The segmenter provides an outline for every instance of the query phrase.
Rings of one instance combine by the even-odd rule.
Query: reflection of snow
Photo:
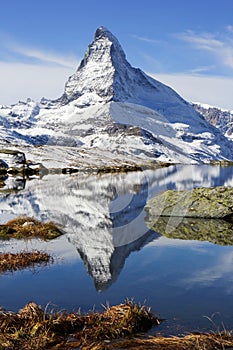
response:
[[[119,274],[128,255],[159,236],[155,233],[149,232],[144,222],[144,207],[146,200],[152,197],[156,194],[169,188],[182,189],[190,189],[197,185],[210,186],[223,185],[227,183],[233,185],[233,178],[231,168],[200,166],[170,166],[172,167],[158,169],[154,171],[150,170],[142,172],[122,174],[90,175],[78,174],[70,176],[62,175],[50,175],[40,179],[35,179],[27,182],[25,188],[16,193],[0,194],[0,214],[11,216],[28,215],[43,221],[52,220],[61,225],[68,239],[76,248],[84,262],[88,272],[93,277],[97,290],[107,288]],[[150,244],[163,245],[172,244],[174,241],[161,238]],[[116,207],[115,204],[116,192],[118,196]],[[190,242],[182,242],[182,245],[186,245]],[[174,244],[179,245],[178,240]]]

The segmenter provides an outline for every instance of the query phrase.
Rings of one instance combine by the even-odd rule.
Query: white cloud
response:
[[[138,40],[148,43],[153,44],[157,44],[162,42],[159,40],[153,39],[146,37],[136,35],[132,35],[132,37]]]
[[[192,287],[196,285],[207,285],[209,286],[213,284],[218,280],[223,279],[227,279],[231,278],[233,270],[233,265],[232,267],[233,259],[233,252],[226,253],[219,255],[215,260],[212,265],[207,266],[202,269],[198,269],[198,271],[195,271],[186,278],[180,280],[181,284],[187,288]],[[233,289],[231,283],[230,283],[224,291],[231,294]],[[209,254],[207,250],[206,255]]]
[[[214,57],[218,58],[219,62],[229,68],[233,69],[233,43],[232,36],[228,34],[200,33],[195,33],[194,31],[188,30],[188,31],[175,35],[179,39],[185,41],[192,45],[193,48],[198,50],[207,51],[213,55]],[[228,26],[227,29],[229,33],[233,33],[233,26]]]
[[[215,68],[215,66],[213,65],[209,66],[200,66],[193,69],[191,69],[190,73],[195,74],[200,74],[206,72],[208,72]]]
[[[35,48],[28,47],[11,42],[7,44],[8,49],[13,52],[21,55],[25,58],[32,58],[37,60],[41,62],[42,63],[50,63],[58,65],[69,68],[75,66],[77,62],[77,58],[70,56],[64,55],[63,57],[62,55]]]
[[[73,55],[62,54],[54,51],[45,50],[27,45],[20,43],[10,36],[6,34],[0,33],[0,38],[1,60],[7,62],[14,62],[16,61],[24,63],[40,64],[45,65],[47,64],[56,65],[68,68],[72,68],[77,65],[78,58]]]
[[[58,97],[63,93],[65,81],[66,81],[69,75],[73,74],[75,69],[55,65],[53,66],[39,65],[16,63],[12,63],[0,62],[0,89],[1,93],[0,98],[0,104],[4,104],[7,105],[16,103],[20,100],[24,100],[29,97],[37,101],[41,100],[41,97],[45,97],[53,99]]]

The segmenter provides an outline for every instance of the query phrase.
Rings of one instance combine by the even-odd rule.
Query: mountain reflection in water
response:
[[[2,218],[11,216],[27,215],[43,221],[51,220],[61,225],[67,238],[76,248],[86,267],[88,274],[93,277],[95,288],[99,291],[105,290],[110,287],[112,283],[116,281],[130,253],[139,250],[150,242],[159,238],[161,234],[149,230],[144,222],[145,214],[143,210],[147,200],[164,190],[171,189],[183,190],[202,186],[207,187],[223,185],[233,186],[233,173],[231,167],[216,167],[191,165],[189,166],[172,166],[155,170],[150,170],[134,173],[96,175],[75,174],[70,176],[64,175],[48,175],[41,179],[34,179],[27,182],[25,188],[19,191],[0,194],[0,213]],[[208,240],[221,245],[225,238],[228,244],[232,244],[232,239],[227,236],[227,229],[221,240],[217,232],[223,223],[215,223],[209,227],[203,222],[198,222],[194,227],[185,219],[177,231],[169,236],[171,238]],[[162,234],[162,227],[167,224],[163,217],[154,229]],[[184,228],[189,227],[188,235]]]

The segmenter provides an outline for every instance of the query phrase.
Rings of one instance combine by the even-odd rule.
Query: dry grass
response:
[[[31,349],[35,350],[52,349],[69,350],[73,349],[94,350],[109,350],[124,349],[139,350],[143,349],[148,350],[221,350],[233,348],[233,339],[230,333],[218,334],[192,334],[181,337],[135,337],[135,334],[147,331],[151,326],[161,322],[150,311],[146,306],[142,307],[128,300],[125,304],[105,308],[102,313],[93,313],[86,315],[81,315],[80,313],[52,312],[48,313],[33,302],[28,304],[21,310],[17,313],[0,311],[0,350],[7,349]]]
[[[132,302],[128,301],[124,304],[107,308],[101,313],[92,313],[87,315],[83,315],[74,312],[70,313],[63,312],[47,313],[34,303],[30,303],[17,313],[0,311],[0,349],[73,349],[81,346],[84,350],[85,346],[92,349],[92,344],[102,340],[111,339],[132,335],[136,332],[146,331],[154,324],[158,324],[159,320],[144,306],[142,307]]]
[[[52,258],[51,257],[48,253],[39,251],[32,251],[30,252],[24,251],[17,253],[4,253],[0,254],[0,273],[8,271],[12,272],[14,271],[23,269],[29,267],[34,267],[38,264],[42,264],[46,265],[50,262],[52,262]]]
[[[150,337],[146,339],[138,338],[124,339],[113,341],[108,343],[104,342],[100,342],[95,344],[88,345],[83,347],[83,350],[113,350],[117,349],[146,350],[212,350],[216,350],[233,349],[233,340],[231,336],[226,334],[192,334],[182,337]]]
[[[0,237],[9,238],[15,238],[19,239],[24,238],[33,238],[33,237],[42,239],[47,240],[56,238],[62,234],[61,230],[56,226],[53,222],[43,223],[33,218],[23,216],[9,221],[4,225],[0,225]]]

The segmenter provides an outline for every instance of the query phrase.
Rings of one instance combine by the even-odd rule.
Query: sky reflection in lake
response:
[[[12,251],[27,247],[28,249],[41,247],[55,256],[55,264],[34,271],[28,270],[1,276],[1,286],[0,290],[1,304],[8,309],[17,309],[32,300],[45,306],[49,302],[60,308],[72,309],[81,307],[83,311],[91,310],[95,304],[97,309],[108,301],[112,304],[122,302],[127,297],[146,303],[168,320],[161,328],[165,330],[168,325],[182,326],[186,330],[209,327],[213,330],[213,325],[204,317],[219,312],[218,321],[224,321],[225,325],[233,328],[233,249],[231,245],[222,246],[206,241],[197,241],[195,236],[185,240],[167,238],[156,232],[148,230],[144,220],[145,214],[143,210],[146,200],[167,189],[189,189],[200,186],[206,187],[224,185],[233,186],[233,172],[231,167],[226,168],[203,166],[178,166],[143,172],[123,174],[89,175],[61,176],[51,175],[41,179],[35,179],[26,183],[25,188],[14,192],[0,194],[1,220],[20,215],[28,215],[44,221],[53,220],[62,225],[65,235],[51,242],[39,242],[35,240],[31,242],[1,241],[1,251]]]

